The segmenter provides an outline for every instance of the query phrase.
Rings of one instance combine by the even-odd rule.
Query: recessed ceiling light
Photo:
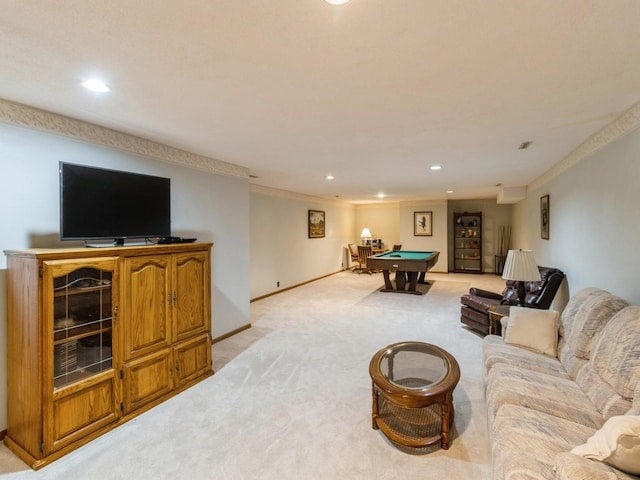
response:
[[[449,194],[453,193],[455,191],[451,190],[447,190],[446,193]]]
[[[324,0],[328,3],[334,5],[341,5],[346,3],[350,0]]]
[[[380,199],[381,199],[385,197],[384,193],[380,193],[376,196]]]
[[[333,180],[334,178],[334,176],[329,174],[330,175],[326,175],[325,178],[327,180]]]
[[[95,79],[89,79],[82,83],[82,86],[92,91],[102,93],[110,92],[110,88],[103,82],[99,80]]]
[[[439,165],[433,165],[429,168],[433,171],[436,171],[441,169],[443,167]]]

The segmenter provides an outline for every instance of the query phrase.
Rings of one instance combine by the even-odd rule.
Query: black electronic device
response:
[[[186,243],[192,243],[196,241],[198,239],[194,238],[185,238],[173,236],[168,236],[166,237],[161,237],[156,239],[156,243],[161,244],[165,244]]]
[[[114,245],[124,245],[126,239],[161,237],[171,236],[170,189],[170,179],[161,177],[60,162],[60,240],[113,240]]]

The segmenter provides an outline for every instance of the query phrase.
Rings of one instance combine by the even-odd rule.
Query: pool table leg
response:
[[[393,287],[392,283],[390,279],[390,274],[389,270],[383,270],[383,275],[385,283],[385,288],[389,290],[393,289]]]
[[[409,280],[409,290],[412,291],[417,291],[417,283],[418,273],[416,272],[408,272]]]

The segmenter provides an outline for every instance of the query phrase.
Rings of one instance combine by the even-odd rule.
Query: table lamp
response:
[[[370,238],[372,236],[369,229],[368,228],[364,228],[361,233],[361,237],[363,240],[363,245],[366,245],[366,240]]]
[[[541,281],[539,270],[532,251],[530,250],[509,250],[505,262],[502,278],[506,280],[518,281],[518,306],[524,307],[525,299],[525,282],[530,281]]]

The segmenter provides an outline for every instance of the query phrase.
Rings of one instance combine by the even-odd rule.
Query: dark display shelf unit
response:
[[[482,273],[482,212],[477,212],[471,213],[466,212],[462,213],[454,213],[454,272],[463,273]]]

